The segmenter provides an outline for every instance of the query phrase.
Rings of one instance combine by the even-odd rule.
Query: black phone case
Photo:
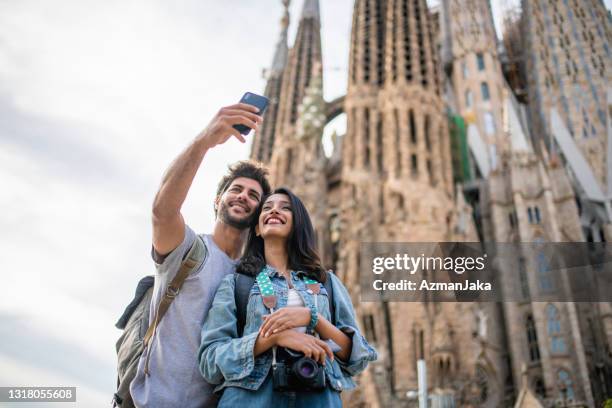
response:
[[[269,103],[269,99],[264,96],[258,95],[250,92],[246,92],[243,96],[240,101],[242,103],[246,103],[255,106],[259,109],[258,115],[262,116],[264,114],[267,107]],[[232,126],[237,130],[243,135],[248,134],[251,130],[251,128],[245,125],[237,124]]]

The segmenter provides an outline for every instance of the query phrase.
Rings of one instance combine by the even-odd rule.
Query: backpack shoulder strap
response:
[[[336,322],[335,315],[335,308],[333,294],[332,277],[330,276],[334,273],[330,270],[329,270],[325,273],[327,274],[324,286],[327,292],[328,296],[329,310],[330,308],[331,323],[335,326]]]
[[[177,274],[166,289],[157,309],[154,321],[150,325],[144,337],[144,347],[146,348],[154,334],[159,323],[167,311],[173,300],[179,293],[184,282],[191,272],[195,270],[204,260],[207,254],[207,250],[205,244],[200,236],[196,236],[193,244],[182,263]],[[148,374],[148,359],[149,353],[147,353],[147,360],[145,366],[145,373]]]
[[[124,312],[115,325],[115,327],[121,330],[124,330],[130,318],[138,306],[142,301],[149,289],[153,287],[154,283],[154,276],[145,276],[138,282],[134,297],[130,304],[126,308]]]
[[[246,324],[246,315],[248,302],[250,291],[255,281],[254,277],[245,275],[240,273],[235,273],[235,289],[234,294],[237,313],[237,328],[238,336],[242,337],[245,324]]]

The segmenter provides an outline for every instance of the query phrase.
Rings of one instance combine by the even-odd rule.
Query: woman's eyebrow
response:
[[[288,201],[284,200],[280,200],[279,203],[288,205],[292,204]],[[275,201],[271,200],[268,200],[264,202],[263,205],[271,204]]]

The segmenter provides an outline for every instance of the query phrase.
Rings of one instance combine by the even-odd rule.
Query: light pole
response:
[[[424,359],[419,359],[417,363],[418,386],[419,408],[428,408],[427,378],[427,370],[426,363]]]
[[[426,363],[424,359],[419,359],[417,362],[417,372],[418,390],[411,390],[406,393],[406,397],[411,400],[418,399],[418,408],[428,408],[429,406],[428,402],[429,398],[427,388],[427,372]]]

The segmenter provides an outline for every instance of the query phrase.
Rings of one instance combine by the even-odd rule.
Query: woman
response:
[[[310,218],[300,199],[287,189],[279,188],[263,201],[256,225],[250,228],[244,255],[237,267],[237,273],[257,278],[250,291],[243,334],[238,336],[235,290],[236,274],[225,276],[218,290],[203,327],[199,359],[201,373],[209,383],[217,385],[215,392],[223,391],[218,407],[250,406],[255,407],[282,406],[309,407],[341,407],[340,391],[355,387],[352,377],[364,370],[368,363],[378,358],[376,352],[359,332],[350,298],[344,286],[332,273],[325,273],[315,249],[314,232]],[[323,284],[327,278],[331,280],[334,317],[330,316],[327,292]]]

